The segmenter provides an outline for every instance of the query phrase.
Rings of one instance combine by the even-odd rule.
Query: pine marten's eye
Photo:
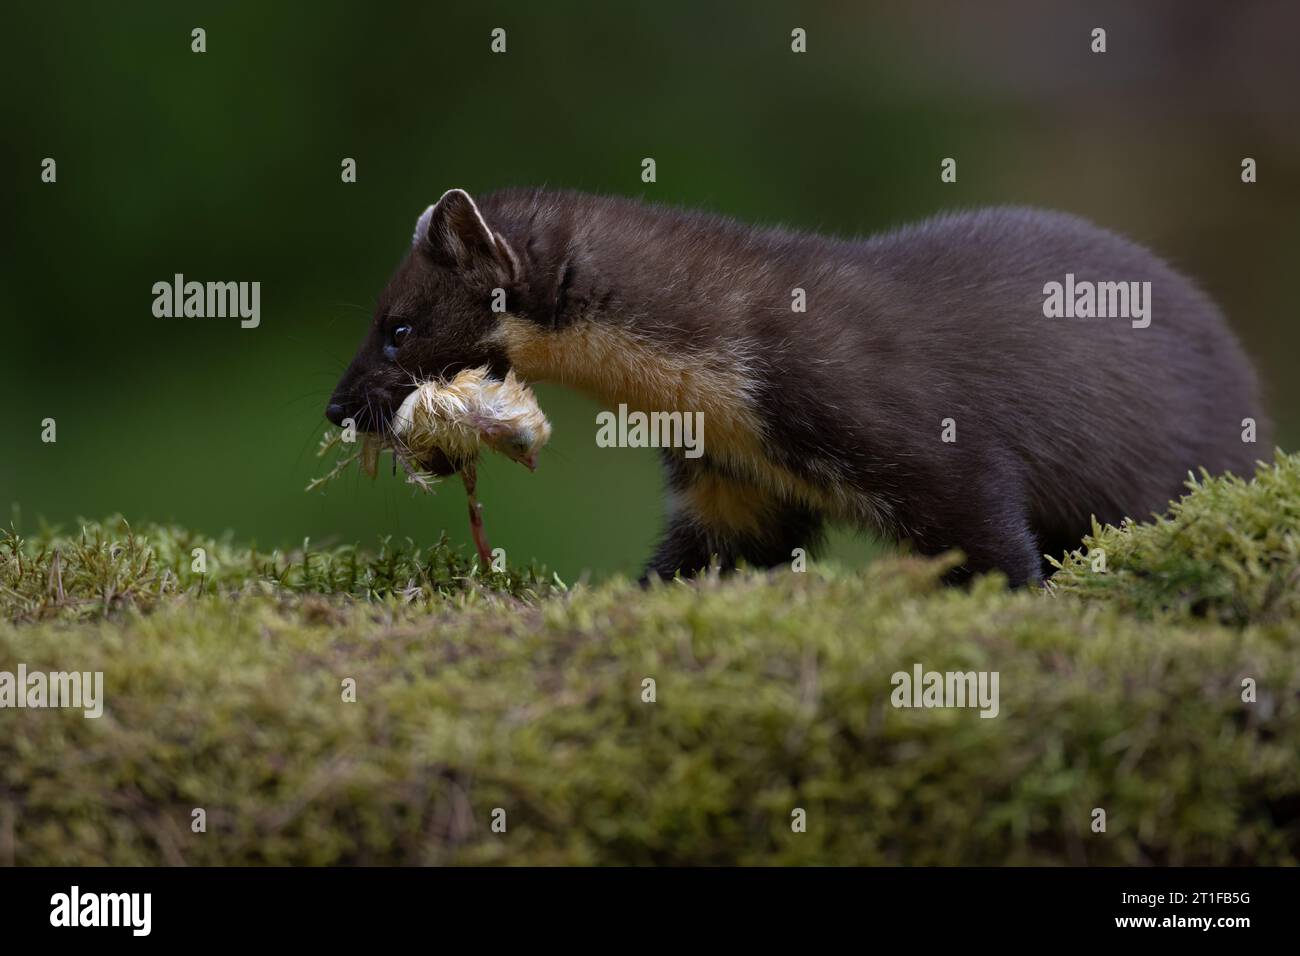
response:
[[[400,324],[390,328],[383,350],[386,357],[391,360],[395,360],[398,349],[411,332],[411,326]]]

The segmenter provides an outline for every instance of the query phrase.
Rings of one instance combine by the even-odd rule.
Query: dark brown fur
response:
[[[590,387],[605,402],[637,404],[636,382],[655,378],[666,406],[715,382],[725,391],[743,379],[746,391],[714,398],[736,405],[736,420],[756,423],[754,439],[715,455],[706,418],[704,457],[665,453],[676,509],[647,571],[665,575],[704,568],[712,557],[766,566],[790,561],[792,549],[816,544],[833,499],[873,504],[846,508],[850,518],[930,553],[958,547],[967,555],[963,573],[1002,569],[1016,585],[1040,579],[1042,555],[1076,546],[1094,514],[1107,523],[1162,511],[1192,469],[1247,474],[1269,431],[1250,364],[1213,302],[1150,251],[1073,216],[1022,209],[997,209],[949,215],[862,241],[747,226],[718,216],[573,193],[513,189],[486,196],[477,209],[463,192],[449,192],[432,212],[379,302],[370,333],[332,397],[327,417],[379,428],[416,378],[487,363],[500,375],[521,355],[519,331],[528,331],[536,366],[522,372],[585,383],[537,342],[580,328],[556,343],[644,342],[676,362],[656,376],[629,366],[625,388],[615,374]],[[1135,330],[1126,318],[1044,318],[1044,286],[1070,272],[1081,280],[1152,282],[1152,325]],[[493,287],[506,288],[509,323],[487,308]],[[384,348],[395,323],[412,327],[399,349]],[[1242,443],[1244,418],[1259,422],[1258,445]],[[957,442],[941,442],[942,420],[956,420]],[[791,293],[806,289],[807,313],[792,312]]]

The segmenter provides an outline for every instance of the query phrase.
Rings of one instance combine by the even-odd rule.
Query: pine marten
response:
[[[746,225],[717,215],[571,192],[511,188],[475,200],[453,188],[419,217],[412,244],[380,298],[368,334],[330,399],[326,416],[337,425],[350,416],[361,429],[383,430],[415,382],[475,367],[573,386],[606,404],[646,411],[703,412],[704,454],[664,451],[671,516],[645,573],[666,576],[739,561],[770,568],[816,546],[827,521],[848,522],[912,544],[925,555],[960,548],[966,560],[953,577],[999,569],[1017,586],[1041,580],[1045,557],[1076,547],[1094,515],[1103,523],[1151,516],[1178,495],[1190,469],[1247,473],[1269,432],[1251,365],[1211,299],[1148,250],[1074,216],[1014,207],[954,213],[859,241]]]

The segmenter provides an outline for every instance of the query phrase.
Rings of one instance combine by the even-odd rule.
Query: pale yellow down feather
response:
[[[463,370],[449,382],[428,381],[420,384],[405,400],[395,414],[391,428],[399,454],[417,463],[425,462],[434,450],[440,450],[456,466],[468,465],[478,456],[480,442],[531,468],[535,467],[537,454],[550,438],[551,426],[539,407],[533,392],[510,371],[504,381],[492,378],[486,368]]]

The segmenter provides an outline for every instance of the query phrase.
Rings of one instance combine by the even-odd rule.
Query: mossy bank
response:
[[[944,562],[884,558],[861,572],[811,564],[806,573],[740,574],[641,590],[625,582],[569,588],[536,567],[480,576],[443,545],[260,553],[170,528],[128,528],[119,521],[0,542],[0,670],[103,671],[103,716],[87,720],[79,709],[0,709],[0,864],[299,864],[484,863],[712,864],[1297,863],[1300,849],[1300,456],[1281,456],[1252,482],[1205,481],[1161,522],[1099,530],[1042,591],[1007,592],[996,577],[959,591],[938,585]],[[999,715],[988,720],[971,708],[895,708],[891,674],[924,670],[999,673]],[[194,549],[203,548],[206,570],[194,572]]]

